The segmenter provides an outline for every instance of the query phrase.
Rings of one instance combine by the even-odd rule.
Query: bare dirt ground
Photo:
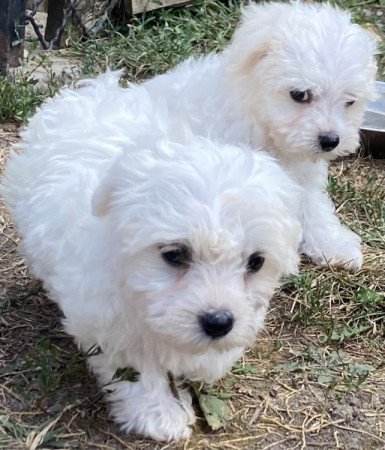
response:
[[[31,277],[17,251],[18,237],[2,204],[0,208],[0,448],[12,450],[21,449],[176,449],[180,450],[207,449],[330,449],[385,449],[385,384],[384,339],[385,294],[384,187],[385,163],[380,161],[359,160],[334,166],[331,187],[339,212],[364,238],[365,265],[362,271],[352,274],[327,268],[319,269],[304,261],[299,278],[288,280],[273,300],[265,331],[257,339],[255,345],[227,376],[213,387],[210,392],[229,403],[233,417],[226,429],[212,432],[197,407],[198,421],[191,439],[183,443],[163,445],[122,433],[109,418],[107,407],[92,376],[88,373],[85,360],[62,329],[59,310],[47,298],[39,282]],[[2,168],[11,146],[17,139],[17,127],[3,124],[0,128],[0,163]]]

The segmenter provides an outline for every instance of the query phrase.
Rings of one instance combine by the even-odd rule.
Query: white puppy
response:
[[[288,3],[252,4],[245,8],[242,21],[235,33],[232,43],[223,53],[187,61],[173,71],[147,82],[146,87],[152,97],[165,96],[169,98],[169,111],[185,118],[190,124],[195,134],[208,135],[217,140],[250,145],[254,148],[262,147],[277,157],[303,188],[301,215],[304,232],[303,251],[317,264],[343,264],[353,269],[361,267],[362,261],[359,237],[340,223],[335,215],[333,204],[326,194],[328,161],[356,151],[359,145],[359,128],[362,121],[366,102],[375,96],[376,63],[374,57],[376,46],[374,37],[358,25],[352,24],[349,15],[327,4]]]
[[[66,329],[85,351],[99,347],[102,353],[89,357],[90,365],[112,402],[113,415],[126,431],[132,430],[158,440],[172,440],[188,437],[195,419],[189,393],[180,387],[177,393],[170,390],[168,375],[210,382],[222,376],[253,340],[262,326],[268,303],[282,275],[296,272],[302,230],[297,218],[300,192],[287,174],[267,155],[192,137],[179,121],[167,121],[166,102],[150,100],[144,87],[120,89],[116,74],[108,73],[94,81],[87,81],[77,90],[64,90],[40,109],[22,134],[21,153],[12,155],[7,165],[3,188],[5,198],[23,240],[23,250],[36,276],[42,279],[51,296],[62,308]],[[131,366],[140,373],[138,381],[118,380],[116,370]]]

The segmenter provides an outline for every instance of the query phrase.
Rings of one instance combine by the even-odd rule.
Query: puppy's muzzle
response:
[[[226,311],[217,311],[210,313],[206,313],[200,316],[199,319],[201,327],[207,336],[211,337],[213,339],[218,339],[226,335],[230,332],[233,327],[234,321],[234,317],[230,312]]]
[[[327,152],[332,150],[337,147],[340,141],[339,137],[337,133],[330,131],[332,132],[328,132],[320,134],[318,138],[319,140],[319,144],[322,150]]]

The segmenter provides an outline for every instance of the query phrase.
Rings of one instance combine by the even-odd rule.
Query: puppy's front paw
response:
[[[347,229],[343,228],[342,227],[341,232],[328,239],[323,238],[322,240],[310,239],[304,241],[303,248],[304,253],[308,255],[315,264],[323,266],[328,264],[338,266],[342,266],[349,270],[355,271],[361,268],[363,261],[363,256],[361,251],[360,240],[359,236]]]
[[[166,393],[144,392],[140,395],[124,395],[124,389],[119,389],[119,393],[113,393],[113,404],[112,413],[116,421],[122,425],[122,429],[128,432],[133,431],[138,434],[151,438],[157,441],[176,441],[188,438],[192,431],[190,427],[196,420],[191,404],[191,396],[186,392],[181,391],[181,401]]]

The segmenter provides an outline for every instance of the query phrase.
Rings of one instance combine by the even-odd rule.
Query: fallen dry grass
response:
[[[92,376],[87,371],[85,360],[62,329],[59,310],[47,298],[39,282],[31,278],[17,250],[18,238],[2,205],[0,213],[0,449],[68,448],[73,449],[176,449],[180,450],[239,449],[380,449],[385,448],[385,369],[383,352],[385,331],[385,250],[384,161],[356,160],[335,164],[331,181],[331,189],[341,216],[363,237],[365,258],[364,269],[354,274],[327,268],[317,268],[304,260],[299,277],[288,279],[272,303],[265,330],[257,339],[255,345],[224,379],[211,388],[210,392],[227,401],[234,417],[225,430],[211,432],[198,409],[199,418],[191,439],[180,444],[163,445],[121,433],[109,418],[107,408]],[[12,126],[0,128],[0,163],[2,168],[12,143],[17,140],[17,129]]]

